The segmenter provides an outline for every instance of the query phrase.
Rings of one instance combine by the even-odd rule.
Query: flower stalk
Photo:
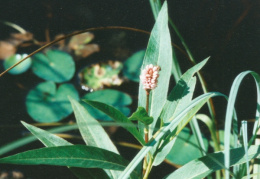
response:
[[[149,65],[147,65],[142,71],[140,78],[143,85],[143,87],[146,92],[146,111],[148,115],[149,113],[149,102],[150,94],[151,90],[155,89],[157,86],[160,68],[159,66],[155,66],[151,64]],[[144,157],[143,168],[143,174],[144,178],[147,178],[151,168],[152,163],[152,159],[149,159],[149,165],[147,162],[147,156]],[[146,124],[144,128],[145,142],[148,143],[149,139],[149,126],[147,125]]]

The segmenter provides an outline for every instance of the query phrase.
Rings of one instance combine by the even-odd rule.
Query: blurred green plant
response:
[[[67,97],[70,96],[77,100],[79,100],[79,96],[77,91],[72,84],[63,84],[61,85],[57,88],[55,83],[51,81],[47,81],[39,84],[33,89],[29,92],[26,98],[26,106],[28,114],[36,121],[39,122],[57,122],[66,117],[70,114],[72,113],[72,109],[68,99]]]
[[[130,80],[137,82],[139,82],[140,76],[140,71],[143,61],[143,59],[145,55],[145,50],[141,50],[137,52],[136,52],[131,56],[124,62],[123,71],[124,76],[128,78]]]
[[[45,53],[47,54],[39,53],[35,54],[33,57],[32,71],[39,77],[45,80],[59,83],[68,81],[72,78],[75,72],[75,64],[73,58],[68,54],[64,52],[56,50],[49,50]]]
[[[29,59],[9,71],[10,74],[16,75],[26,72],[31,66],[32,62],[31,58],[27,58]],[[8,58],[4,61],[4,68],[7,69],[9,68],[27,56],[27,54],[15,54]]]
[[[121,62],[117,61],[109,61],[106,63],[94,64],[83,69],[79,74],[80,80],[82,85],[88,88],[95,90],[101,89],[105,87],[116,86],[120,86],[123,81],[119,76],[119,74],[123,68],[123,64]]]

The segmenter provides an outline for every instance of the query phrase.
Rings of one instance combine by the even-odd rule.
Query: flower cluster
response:
[[[140,77],[142,83],[145,90],[151,90],[157,87],[157,80],[159,76],[160,67],[159,66],[155,66],[151,64],[149,65],[148,65],[143,69],[141,74]]]

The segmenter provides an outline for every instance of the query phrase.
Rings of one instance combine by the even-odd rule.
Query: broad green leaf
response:
[[[115,170],[123,170],[128,162],[119,155],[109,151],[95,147],[79,145],[74,145],[70,146],[51,147],[32,150],[24,152],[14,155],[0,159],[0,163],[11,164],[34,165],[38,165],[42,164],[47,165],[68,166],[72,167],[93,168],[99,168]]]
[[[61,83],[69,80],[72,78],[75,72],[75,64],[73,58],[68,54],[64,52],[56,50],[49,50],[45,53],[47,54],[39,53],[35,54],[33,57],[32,69],[35,74],[39,77],[45,80],[50,81]]]
[[[72,145],[72,144],[61,138],[44,130],[41,129],[28,124],[22,121],[22,124],[34,135],[47,147],[64,146],[68,145]],[[97,178],[93,176],[100,175],[99,178],[108,178],[108,177],[104,171],[102,169],[98,168],[81,168],[69,167],[69,168],[74,174],[76,176],[81,179],[88,178]]]
[[[166,101],[168,91],[169,81],[171,74],[172,60],[172,56],[171,39],[168,27],[168,20],[167,3],[166,0],[159,14],[155,24],[152,30],[145,55],[142,67],[143,70],[148,64],[158,65],[161,69],[160,73],[159,71],[158,85],[155,89],[151,91],[150,100],[149,115],[154,118],[154,122],[150,125],[149,130],[149,136],[152,136],[157,120]],[[139,88],[139,97],[138,106],[145,107],[146,105],[146,93],[143,87],[142,83],[140,83]],[[143,131],[143,126],[140,124],[140,130]]]
[[[82,97],[82,99],[92,100],[97,101],[110,105],[114,107],[120,111],[126,116],[130,114],[130,110],[127,106],[131,104],[132,103],[132,99],[131,98],[128,94],[115,90],[110,89],[107,89],[103,90],[96,91],[89,93]],[[90,114],[96,119],[104,121],[113,121],[109,116],[98,110],[87,104],[82,102],[81,104],[85,107]]]
[[[189,179],[200,179],[205,177],[211,173],[217,170],[223,169],[224,167],[224,152],[215,152],[217,153],[208,154],[207,156],[197,159],[193,160],[166,177],[168,179],[174,178]],[[244,148],[242,146],[241,148],[231,149],[230,152],[230,164],[231,166],[245,163],[247,160],[245,154]],[[250,160],[259,157],[260,153],[260,146],[251,146],[248,150],[248,160]]]
[[[28,70],[31,66],[32,62],[31,58],[29,58],[27,59],[20,64],[9,71],[7,72],[14,75],[20,74]],[[16,54],[14,55],[13,55],[5,60],[3,64],[5,69],[5,70],[9,68],[27,56],[27,54]]]
[[[140,71],[143,61],[143,59],[145,55],[145,50],[141,50],[135,53],[131,56],[124,62],[123,71],[124,76],[125,76],[129,79],[133,81],[138,82],[140,81]]]
[[[59,121],[67,116],[72,113],[72,108],[69,101],[67,97],[69,95],[73,97],[74,99],[78,100],[79,98],[78,93],[74,86],[71,84],[64,84],[60,85],[57,90],[55,83],[50,81],[49,81],[38,84],[34,89],[30,91],[26,98],[26,103],[27,111],[29,114],[35,121],[40,122],[55,122]]]
[[[192,117],[209,99],[210,98],[216,96],[224,96],[220,93],[206,93],[196,98],[180,113],[179,113],[174,120],[170,120],[171,122],[160,129],[138,153],[135,157],[126,168],[120,177],[120,179],[126,179],[134,169],[142,160],[145,156],[157,143],[159,141],[170,131],[171,132],[177,128],[177,127],[184,117],[192,118]],[[173,136],[168,136],[171,137]]]
[[[114,121],[118,123],[134,136],[142,145],[145,145],[145,142],[143,138],[133,123],[130,121],[128,119],[125,115],[113,107],[101,102],[87,100],[83,100],[83,101],[99,110],[103,112],[113,119]]]
[[[145,109],[146,108],[140,107],[138,107],[137,111],[132,114],[129,118],[129,120],[133,121],[137,121],[141,122],[146,125],[148,125],[152,123],[153,122],[153,118],[149,116],[148,115]]]
[[[195,135],[192,135],[190,130],[188,128],[184,128],[177,137],[176,141],[175,141],[174,145],[169,153],[166,158],[167,159],[173,163],[180,165],[183,165],[197,158],[201,157],[201,154],[199,146],[197,141]],[[204,146],[205,144],[206,150],[208,147],[208,142],[206,138],[203,138]]]
[[[73,108],[74,112],[80,132],[84,140],[87,145],[96,147],[100,148],[119,154],[119,153],[117,149],[103,128],[97,120],[93,118],[83,106],[75,100],[69,97],[71,104]],[[108,172],[114,177],[112,178],[117,178],[121,174],[117,171],[109,170],[111,171],[106,171]]]

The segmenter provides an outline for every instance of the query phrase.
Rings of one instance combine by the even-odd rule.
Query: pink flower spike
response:
[[[143,85],[143,88],[146,90],[151,90],[157,87],[157,86],[158,81],[157,80],[159,76],[160,67],[159,66],[155,66],[151,64],[148,65],[143,69],[141,74],[140,77],[141,81]]]

